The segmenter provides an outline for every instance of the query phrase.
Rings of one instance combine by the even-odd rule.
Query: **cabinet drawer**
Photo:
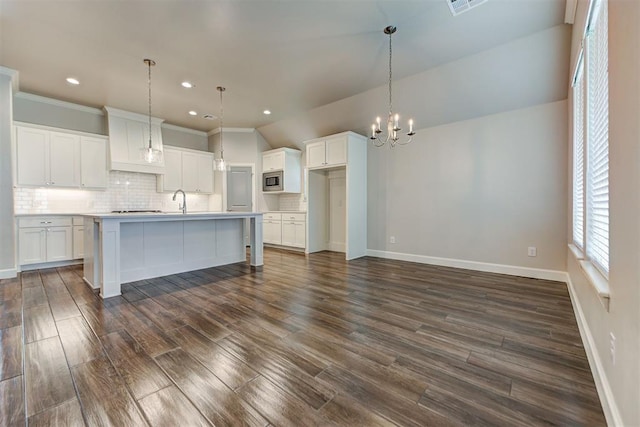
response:
[[[306,219],[306,214],[302,213],[283,213],[282,216],[282,220],[285,221],[305,221]]]
[[[50,217],[44,216],[40,217],[20,218],[18,222],[19,228],[50,227],[65,226],[72,226],[72,217]]]
[[[281,221],[282,219],[282,214],[280,213],[273,213],[267,212],[263,214],[263,219],[266,220],[272,220]]]
[[[74,216],[72,220],[73,225],[76,226],[83,226],[84,224],[84,218],[80,216]]]

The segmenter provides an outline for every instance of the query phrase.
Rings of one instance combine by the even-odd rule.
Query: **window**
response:
[[[609,187],[608,183],[609,169],[608,153],[609,149],[608,132],[608,19],[607,0],[592,0],[584,43],[584,55],[580,55],[573,84],[574,118],[573,153],[574,162],[573,179],[573,243],[582,250],[587,260],[592,262],[606,278],[609,270]]]

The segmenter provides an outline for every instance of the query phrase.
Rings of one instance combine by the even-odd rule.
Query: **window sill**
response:
[[[601,302],[608,312],[609,309],[610,293],[609,282],[591,262],[585,259],[584,255],[580,249],[571,243],[569,247],[574,256],[579,263],[588,281],[597,293]]]

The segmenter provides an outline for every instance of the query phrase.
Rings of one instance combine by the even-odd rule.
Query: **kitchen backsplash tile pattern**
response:
[[[111,171],[109,175],[109,182],[107,190],[95,191],[70,189],[32,188],[19,187],[14,189],[14,214],[51,213],[75,213],[108,212],[115,210],[147,210],[178,211],[178,201],[172,201],[172,193],[156,193],[156,176],[151,174]],[[189,211],[211,211],[209,196],[196,194],[187,194],[187,205]]]
[[[307,206],[306,199],[303,193],[298,194],[283,194],[279,196],[279,210],[284,211],[306,211]]]

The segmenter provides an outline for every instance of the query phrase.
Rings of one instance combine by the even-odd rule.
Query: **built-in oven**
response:
[[[263,183],[262,187],[264,192],[273,191],[283,191],[283,171],[275,171],[273,172],[269,172],[263,173]]]

